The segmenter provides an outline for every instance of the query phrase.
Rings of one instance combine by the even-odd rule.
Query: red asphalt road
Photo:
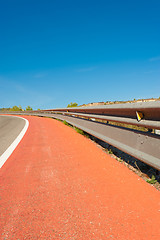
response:
[[[83,239],[90,240],[116,239],[125,240],[160,240],[160,193],[154,188],[141,179],[122,164],[113,159],[99,148],[90,140],[77,133],[69,127],[58,121],[51,119],[35,117],[25,117],[30,123],[28,131],[16,149],[4,165],[0,170],[0,200],[1,204],[0,213],[0,238],[4,240],[7,239],[47,239],[54,239],[58,240],[65,239],[79,240]]]

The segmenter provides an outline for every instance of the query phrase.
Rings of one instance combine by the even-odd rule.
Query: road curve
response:
[[[64,239],[91,240],[115,239],[136,240],[159,240],[160,234],[159,221],[160,223],[160,193],[154,188],[141,179],[122,164],[109,156],[88,139],[74,131],[74,130],[60,122],[52,119],[27,116],[30,126],[24,137],[14,152],[0,170],[0,219],[0,239],[39,239],[46,240],[51,239],[60,240]]]
[[[27,120],[20,117],[14,116],[4,115],[0,115],[0,169],[2,166],[14,150],[21,140],[25,133],[28,127],[28,123],[29,124]]]

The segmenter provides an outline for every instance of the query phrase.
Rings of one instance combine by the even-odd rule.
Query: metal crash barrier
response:
[[[90,134],[110,144],[134,157],[159,170],[160,170],[160,137],[159,133],[160,127],[160,101],[156,101],[154,102],[128,103],[122,104],[118,104],[102,105],[91,107],[84,107],[64,108],[44,110],[39,111],[21,112],[18,114],[29,115],[48,116],[57,119],[64,120],[70,124],[77,127]],[[137,129],[136,129],[132,126],[137,126]]]

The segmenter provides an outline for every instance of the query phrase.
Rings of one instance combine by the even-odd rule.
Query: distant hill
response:
[[[157,101],[159,100],[160,102],[160,96],[159,98],[155,98],[143,99],[139,99],[135,100],[137,99],[125,101],[113,101],[99,102],[95,102],[81,105],[78,107],[91,106],[106,105],[112,104],[116,104],[129,103],[144,102],[152,102]]]

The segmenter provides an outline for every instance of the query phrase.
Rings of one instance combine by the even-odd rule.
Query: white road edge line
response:
[[[21,119],[25,120],[25,125],[21,132],[20,133],[17,137],[13,142],[7,149],[0,157],[0,168],[2,167],[7,160],[18,145],[22,139],[26,132],[29,126],[29,121],[27,119],[20,117],[16,116],[11,116],[13,117],[21,118]],[[2,115],[5,116],[10,116],[12,115]]]

